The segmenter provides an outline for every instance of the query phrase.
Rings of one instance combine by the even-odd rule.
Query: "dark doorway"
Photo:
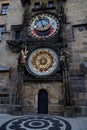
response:
[[[48,92],[47,94],[46,90],[42,89],[42,91],[41,89],[38,95],[38,113],[41,114],[48,114]]]

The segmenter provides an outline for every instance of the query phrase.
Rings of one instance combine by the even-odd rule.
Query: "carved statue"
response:
[[[28,52],[28,50],[21,50],[21,51],[18,57],[18,64],[24,65],[25,63]]]
[[[42,2],[41,7],[43,9],[47,7],[47,3]]]

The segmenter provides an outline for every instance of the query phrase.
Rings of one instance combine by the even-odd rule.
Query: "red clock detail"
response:
[[[54,36],[58,31],[59,29],[59,22],[57,18],[57,17],[54,16],[54,15],[46,13],[41,13],[43,14],[38,14],[33,16],[30,21],[29,24],[29,35],[34,38],[41,38],[42,39]]]

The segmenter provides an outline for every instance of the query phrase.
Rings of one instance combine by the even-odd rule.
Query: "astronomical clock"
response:
[[[30,40],[26,42],[28,43],[29,42],[28,46],[28,50],[29,52],[26,59],[25,66],[26,69],[28,74],[35,77],[32,79],[37,78],[42,78],[44,81],[44,78],[49,77],[53,75],[59,71],[60,66],[59,62],[60,52],[59,54],[60,50],[57,47],[55,41],[56,38],[58,40],[59,27],[60,27],[58,18],[55,14],[51,13],[41,12],[43,13],[37,13],[33,15],[32,16],[29,20],[28,27],[27,25],[27,30],[28,38],[30,38]],[[52,39],[53,43],[51,45],[51,41]],[[34,47],[34,45],[35,41],[36,43]],[[32,41],[33,38],[34,44]],[[33,46],[33,49],[29,49],[32,48]]]
[[[33,16],[32,17],[29,21],[28,33],[30,37],[34,38],[35,39],[41,39],[41,40],[45,39],[52,38],[58,34],[59,27],[59,23],[58,18],[54,15],[50,13],[39,13]]]
[[[40,44],[41,45],[40,47],[38,46],[39,42],[31,52],[30,50],[26,59],[25,67],[28,73],[38,78],[42,78],[46,77],[51,76],[56,73],[59,69],[59,52],[56,47],[54,42],[54,46],[53,48],[50,42],[48,46],[45,46],[46,43],[42,43],[42,45]],[[34,15],[33,15],[29,21],[28,28],[28,36],[37,41],[39,40],[41,43],[45,38],[45,42],[49,40],[47,39],[51,39],[55,40],[55,37],[58,37],[59,27],[59,21],[55,14],[49,13],[38,13]],[[32,46],[34,46],[33,44]]]

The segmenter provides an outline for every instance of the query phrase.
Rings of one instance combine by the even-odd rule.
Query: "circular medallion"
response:
[[[29,34],[30,36],[34,38],[39,38],[43,39],[46,38],[51,37],[58,33],[59,27],[59,23],[58,18],[53,15],[54,14],[47,13],[43,13],[41,14],[37,14],[32,17],[29,22],[29,28],[28,26]]]
[[[20,117],[16,119],[14,119],[10,121],[7,122],[0,127],[1,130],[71,130],[71,125],[65,120],[58,117],[52,116],[32,116],[34,115],[30,116],[30,115],[28,116]]]
[[[35,50],[28,56],[27,61],[27,66],[26,66],[28,71],[32,73],[37,76],[46,76],[51,74],[55,71],[57,70],[58,66],[58,57],[57,53],[53,50],[49,48],[40,48]]]

